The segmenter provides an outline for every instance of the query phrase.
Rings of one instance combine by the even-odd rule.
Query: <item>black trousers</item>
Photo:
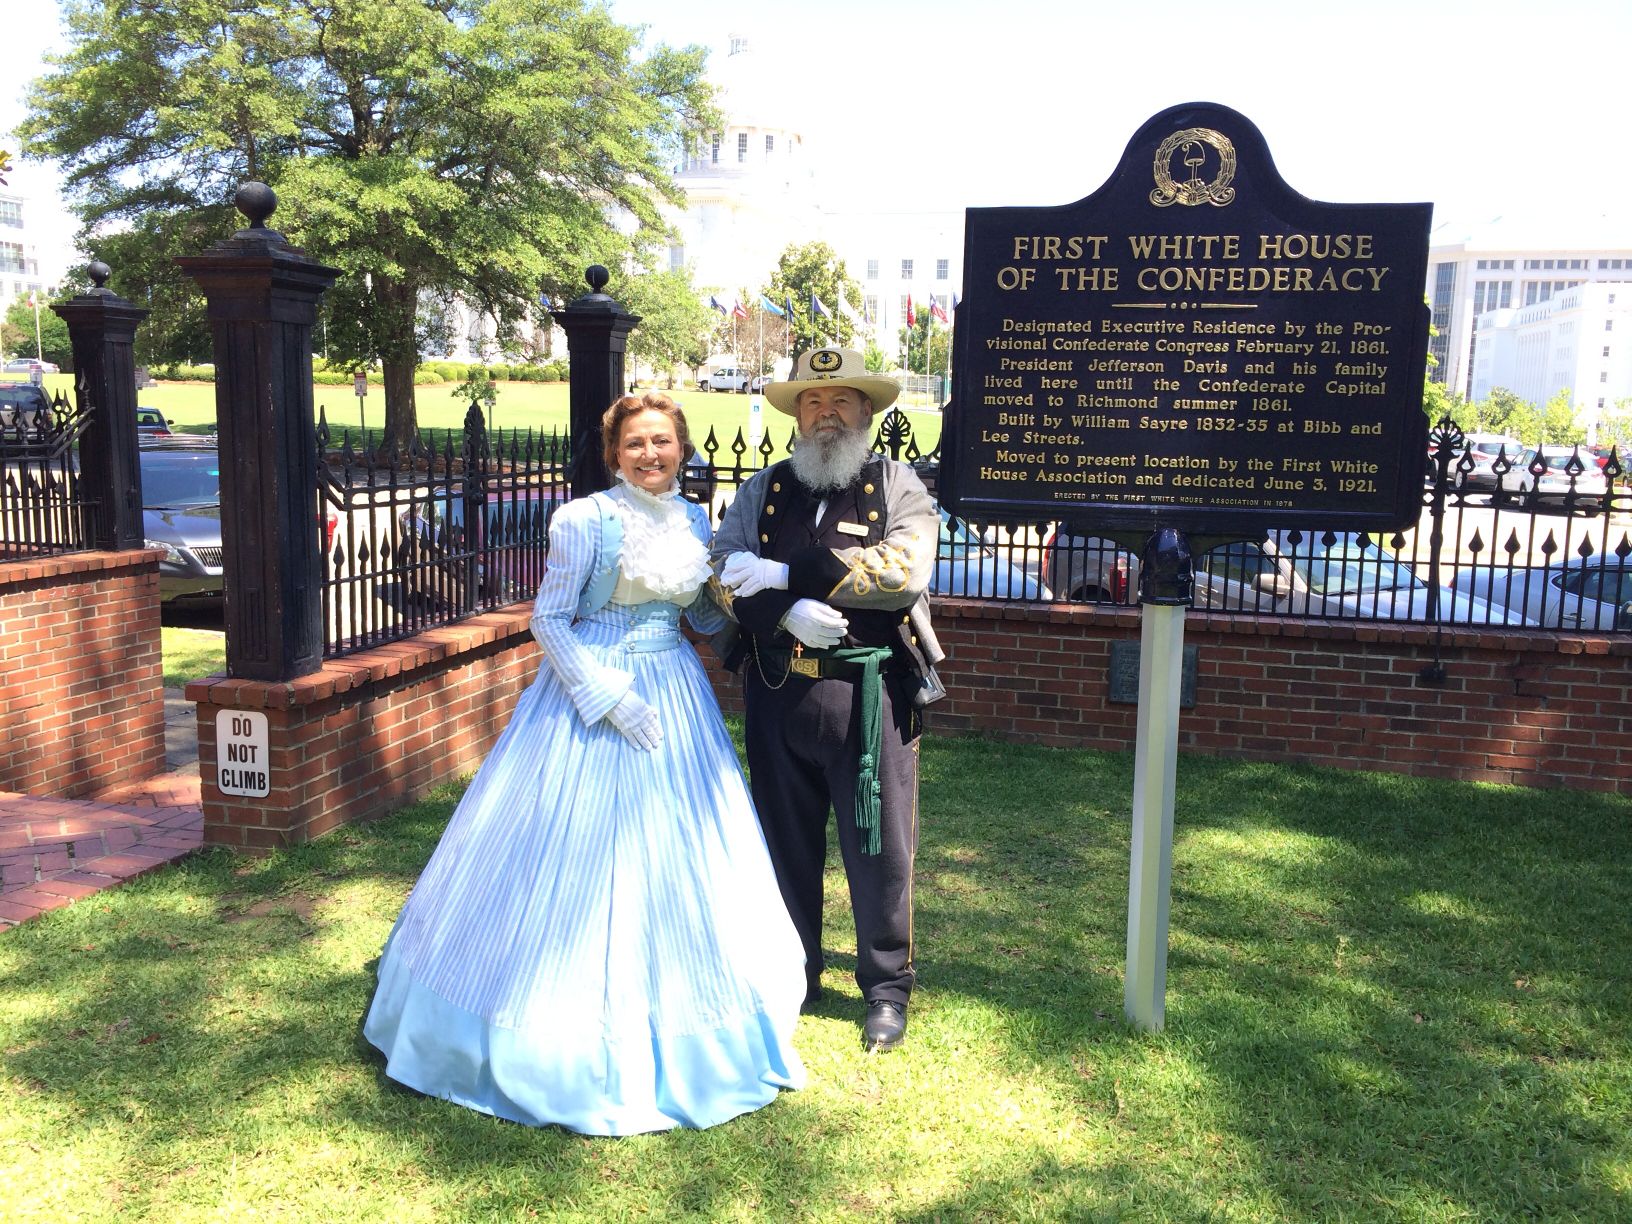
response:
[[[918,718],[901,676],[885,673],[878,775],[881,793],[880,854],[864,855],[855,823],[855,788],[860,754],[859,678],[805,679],[767,663],[769,683],[752,654],[745,663],[746,738],[752,793],[783,897],[804,946],[808,986],[816,986],[822,970],[823,881],[829,811],[834,812],[858,939],[857,980],[866,1001],[906,1003],[913,986],[912,874],[918,835]]]

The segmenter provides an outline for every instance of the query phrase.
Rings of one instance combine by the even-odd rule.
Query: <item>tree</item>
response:
[[[778,268],[764,292],[778,306],[791,301],[794,315],[788,322],[792,335],[792,355],[796,357],[809,349],[831,344],[853,348],[855,333],[853,321],[838,308],[840,295],[853,310],[863,301],[861,287],[849,276],[845,264],[828,244],[820,241],[786,247],[778,259]],[[829,314],[820,316],[813,313],[813,296]]]
[[[668,374],[667,386],[674,387],[673,368],[682,365],[693,369],[707,360],[710,336],[716,315],[699,297],[687,268],[647,272],[624,279],[621,291],[614,292],[625,308],[642,319],[631,333],[626,346],[630,355]]]
[[[1580,444],[1586,437],[1586,429],[1577,423],[1577,416],[1571,389],[1566,386],[1549,399],[1538,414],[1537,442],[1570,445]]]
[[[387,439],[406,443],[415,425],[412,375],[419,353],[415,332],[455,298],[492,317],[503,345],[535,315],[539,294],[575,296],[585,264],[609,264],[651,244],[662,228],[658,205],[679,198],[668,171],[691,136],[713,123],[700,49],[658,47],[636,63],[637,31],[616,24],[595,0],[274,0],[229,5],[218,0],[149,0],[132,5],[86,0],[64,11],[70,48],[31,89],[22,134],[27,154],[63,158],[69,197],[101,254],[119,242],[97,232],[133,226],[155,244],[148,260],[124,244],[111,287],[158,312],[192,295],[167,262],[230,233],[237,224],[224,204],[244,179],[267,181],[281,201],[272,223],[317,259],[342,269],[324,318],[330,359],[355,368],[378,361],[384,370]],[[190,344],[191,323],[154,323],[166,344]]]
[[[934,321],[927,302],[914,308],[914,326],[899,328],[898,341],[904,355],[906,368],[913,373],[939,375],[947,370],[951,331]]]
[[[38,314],[40,350],[36,351],[36,312],[29,304],[26,296],[18,299],[8,308],[0,328],[0,352],[27,357],[43,356],[44,360],[55,363],[65,371],[72,369],[72,350],[66,322],[49,308],[42,295]]]

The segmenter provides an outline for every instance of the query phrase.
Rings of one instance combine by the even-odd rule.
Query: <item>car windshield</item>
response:
[[[972,532],[966,524],[951,517],[943,511],[941,517],[939,536],[940,551],[944,554],[948,554],[953,550],[973,550],[984,551],[982,542],[976,533]]]
[[[1370,543],[1362,544],[1353,539],[1341,538],[1328,547],[1317,537],[1311,549],[1301,548],[1287,554],[1287,558],[1314,593],[1326,596],[1342,596],[1374,591],[1420,589],[1426,585],[1407,568]]]
[[[220,500],[219,460],[216,453],[169,453],[143,450],[141,460],[144,504],[150,507],[174,507],[218,504]]]

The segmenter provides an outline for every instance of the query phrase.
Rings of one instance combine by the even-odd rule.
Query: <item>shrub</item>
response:
[[[560,375],[554,365],[544,367],[541,380],[546,383],[555,383],[561,381]]]

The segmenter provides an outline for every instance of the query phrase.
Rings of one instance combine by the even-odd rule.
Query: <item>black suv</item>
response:
[[[35,430],[49,425],[51,417],[51,402],[43,388],[31,383],[8,382],[0,384],[0,429],[16,430],[21,429]]]

